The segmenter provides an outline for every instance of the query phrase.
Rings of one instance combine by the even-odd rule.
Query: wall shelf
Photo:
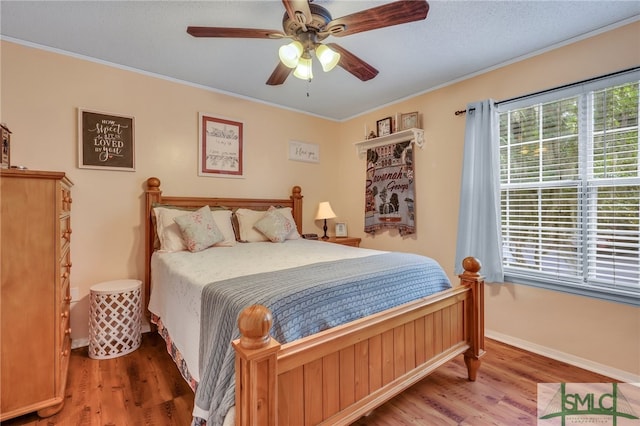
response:
[[[357,154],[361,157],[365,156],[368,149],[380,146],[409,141],[414,143],[417,147],[422,148],[424,144],[424,129],[410,128],[412,129],[403,130],[392,134],[355,143],[356,150]]]

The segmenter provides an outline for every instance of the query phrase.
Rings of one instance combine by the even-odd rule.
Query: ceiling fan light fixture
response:
[[[282,63],[289,68],[293,68],[297,67],[303,52],[302,44],[298,41],[294,41],[286,45],[281,46],[279,49],[279,57]]]
[[[294,72],[294,76],[300,79],[305,80],[310,80],[313,78],[312,69],[312,61],[310,57],[306,58],[307,57],[301,57],[296,68]]]
[[[315,51],[316,56],[321,64],[324,72],[330,71],[337,65],[340,60],[341,55],[334,51],[324,44],[319,44]]]

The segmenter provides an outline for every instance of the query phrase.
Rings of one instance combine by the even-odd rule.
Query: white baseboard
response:
[[[89,340],[88,335],[87,337],[83,337],[77,338],[72,340],[71,347],[71,349],[75,349],[88,346],[89,344]],[[151,331],[149,323],[145,320],[143,320],[141,326],[141,333],[146,333]]]
[[[520,339],[491,330],[485,330],[485,337],[522,349],[581,368],[627,383],[640,383],[640,375],[621,370],[557,350]]]

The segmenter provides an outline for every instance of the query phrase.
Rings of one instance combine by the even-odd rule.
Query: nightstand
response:
[[[349,246],[359,247],[360,241],[361,243],[361,238],[351,237],[330,237],[330,238],[326,240],[320,239],[322,241],[339,244]]]

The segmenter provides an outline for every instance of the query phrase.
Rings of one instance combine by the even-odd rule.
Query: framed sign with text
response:
[[[296,141],[289,141],[289,155],[288,157],[290,160],[307,162],[318,163],[320,162],[320,148],[318,144],[300,142]]]
[[[238,121],[227,119],[214,117],[203,113],[199,113],[199,161],[198,172],[199,176],[232,177],[239,178],[243,177],[243,123]]]
[[[129,171],[135,171],[134,117],[89,110],[78,108],[78,168],[84,168]]]

